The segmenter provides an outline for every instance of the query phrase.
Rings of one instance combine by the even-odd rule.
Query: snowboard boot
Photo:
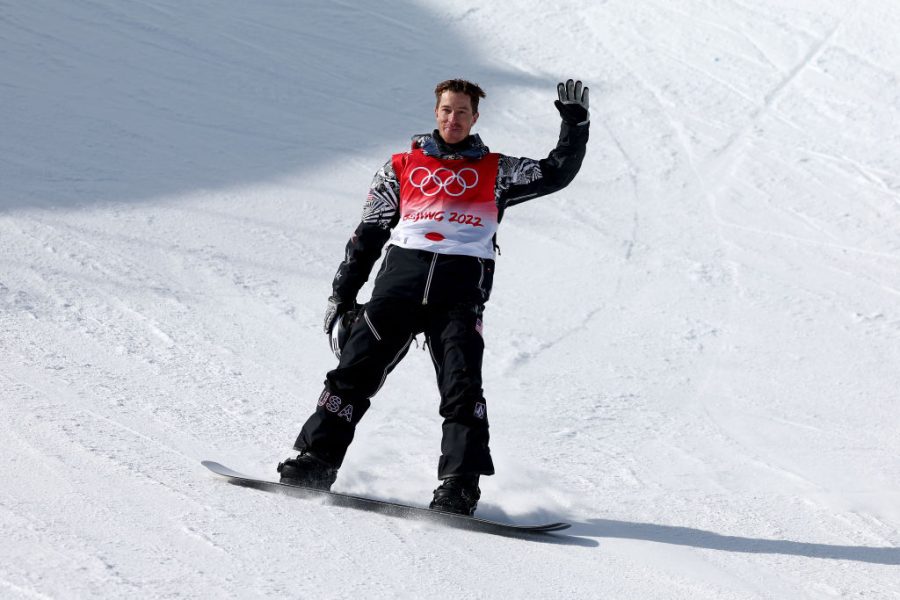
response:
[[[434,490],[434,497],[429,506],[430,509],[470,516],[474,513],[480,496],[479,481],[479,475],[463,475],[447,477],[440,486]]]
[[[329,491],[337,476],[337,469],[325,461],[307,452],[302,452],[295,458],[290,458],[279,464],[277,470],[280,474],[280,482],[285,484],[301,486]]]

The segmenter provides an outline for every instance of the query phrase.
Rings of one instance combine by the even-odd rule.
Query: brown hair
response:
[[[487,97],[482,88],[475,83],[462,79],[450,79],[440,83],[435,87],[436,109],[439,107],[442,94],[446,91],[463,93],[469,96],[472,105],[473,113],[478,113],[479,99]]]

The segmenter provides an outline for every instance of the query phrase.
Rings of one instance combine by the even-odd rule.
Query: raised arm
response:
[[[558,97],[555,104],[562,118],[558,143],[545,159],[540,160],[503,156],[500,162],[497,190],[497,200],[500,210],[562,189],[570,183],[578,172],[584,159],[589,132],[588,88],[571,79],[558,85]]]

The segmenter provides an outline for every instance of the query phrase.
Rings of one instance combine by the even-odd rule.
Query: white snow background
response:
[[[0,16],[0,598],[899,598],[900,587],[900,4],[894,0],[461,1],[1,0]],[[199,465],[204,458],[267,477],[286,456],[334,361],[320,327],[329,286],[376,169],[415,134],[433,128],[433,85],[456,75],[476,80],[488,91],[476,129],[494,152],[543,158],[556,142],[559,118],[553,104],[557,80],[577,76],[591,87],[592,126],[587,158],[576,181],[562,192],[509,209],[502,225],[495,291],[485,315],[486,383],[497,475],[484,480],[479,516],[513,521],[566,520],[574,525],[565,535],[525,540],[455,530],[229,486]],[[334,489],[426,506],[435,485],[440,428],[433,371],[426,352],[413,351],[389,379],[361,426]]]

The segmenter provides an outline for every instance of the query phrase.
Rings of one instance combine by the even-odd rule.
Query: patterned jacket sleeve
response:
[[[558,144],[545,159],[540,160],[502,156],[499,167],[497,186],[497,202],[501,215],[505,208],[563,189],[571,182],[579,171],[585,155],[589,131],[589,124],[575,126],[562,122]]]
[[[383,248],[390,236],[390,231],[399,222],[399,185],[390,159],[375,175],[363,208],[362,218],[360,223],[346,245],[344,259],[339,266],[333,281],[333,294],[342,301],[354,301],[360,289],[368,279],[374,265],[380,257]]]

